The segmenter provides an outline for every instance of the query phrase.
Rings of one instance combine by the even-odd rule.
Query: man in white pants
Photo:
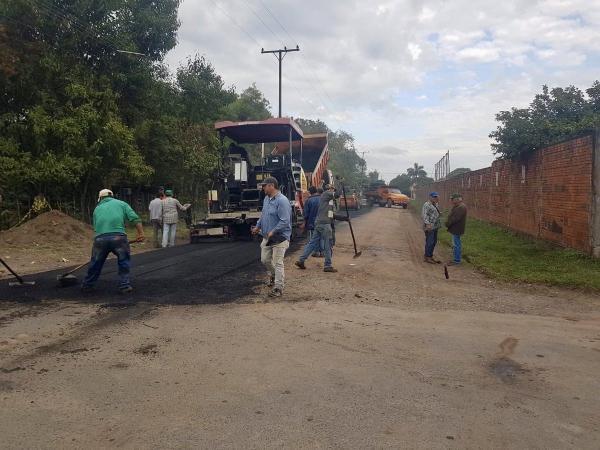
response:
[[[265,195],[260,219],[252,230],[253,234],[261,234],[263,238],[261,245],[261,261],[267,269],[269,276],[268,285],[274,287],[268,296],[277,297],[282,296],[284,285],[284,256],[290,242],[291,234],[291,205],[289,199],[278,190],[278,180],[270,176],[262,182]]]
[[[166,196],[162,201],[162,221],[163,225],[162,248],[175,246],[176,229],[179,218],[178,212],[187,210],[192,205],[188,204],[182,205],[178,200],[173,197],[173,192],[170,188],[165,191]]]

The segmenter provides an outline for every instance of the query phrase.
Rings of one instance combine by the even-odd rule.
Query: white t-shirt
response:
[[[161,220],[162,218],[162,203],[160,198],[155,198],[150,202],[149,206],[150,218],[152,220]]]

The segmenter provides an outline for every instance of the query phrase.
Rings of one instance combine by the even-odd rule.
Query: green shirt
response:
[[[132,223],[136,223],[141,222],[140,218],[126,202],[111,197],[107,197],[100,201],[94,211],[93,218],[94,229],[96,236],[108,233],[119,233],[126,234],[125,227],[125,221]]]

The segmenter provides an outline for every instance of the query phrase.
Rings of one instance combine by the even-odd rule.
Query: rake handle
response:
[[[5,261],[0,258],[0,262],[17,280],[20,284],[24,284],[24,280],[15,272],[9,267]]]

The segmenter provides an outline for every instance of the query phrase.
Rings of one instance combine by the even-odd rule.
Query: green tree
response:
[[[421,180],[427,177],[427,173],[422,166],[415,162],[413,166],[413,167],[408,168],[406,173],[410,178],[412,182],[413,183],[417,183]]]
[[[233,88],[226,88],[224,81],[211,64],[204,57],[196,55],[187,59],[186,63],[179,67],[176,74],[177,86],[180,92],[183,109],[183,117],[190,122],[195,123],[216,121],[225,107],[236,100],[236,95]]]
[[[235,100],[224,107],[221,113],[221,117],[226,120],[238,121],[259,120],[263,120],[272,117],[270,110],[270,104],[261,91],[253,84],[241,93]]]
[[[399,175],[392,179],[389,183],[390,186],[397,188],[404,193],[409,193],[412,183],[413,183],[411,178],[408,174],[404,173]]]
[[[369,184],[377,184],[381,181],[379,172],[376,170],[372,170],[374,171],[370,171],[367,175],[367,179]]]
[[[324,122],[319,119],[313,120],[310,119],[296,118],[294,122],[298,123],[305,134],[309,134],[326,133],[330,131],[328,127]]]
[[[115,183],[146,183],[154,170],[145,160],[144,148],[138,146],[135,129],[144,119],[144,113],[152,117],[158,108],[150,109],[156,85],[165,85],[165,72],[160,65],[162,58],[176,43],[178,0],[130,1],[105,0],[100,2],[48,0],[16,0],[0,3],[0,54],[0,166],[0,190],[8,197],[31,197],[41,191],[52,201],[65,198],[76,199],[81,213],[88,217],[97,189]],[[119,49],[136,51],[147,55],[142,58],[125,55]]]
[[[453,170],[448,174],[447,178],[451,178],[457,176],[471,171],[471,169],[469,168],[458,168]]]
[[[364,160],[357,154],[354,144],[354,137],[349,133],[342,130],[334,132],[330,132],[328,140],[330,153],[331,155],[328,167],[334,174],[343,178],[346,187],[353,189],[359,189],[366,181],[363,175]]]
[[[597,80],[586,92],[587,96],[579,89],[574,86],[563,88],[558,87],[553,89],[543,86],[542,92],[536,95],[528,108],[513,108],[508,111],[501,111],[495,116],[500,125],[489,135],[495,142],[491,144],[493,152],[501,157],[509,159],[517,159],[533,151],[578,133],[596,128],[600,123],[600,84]]]

